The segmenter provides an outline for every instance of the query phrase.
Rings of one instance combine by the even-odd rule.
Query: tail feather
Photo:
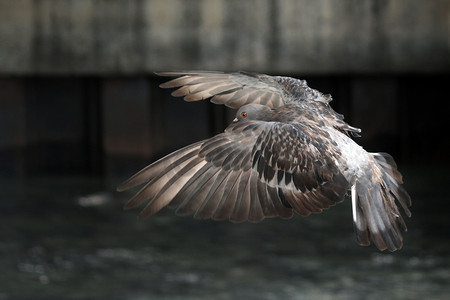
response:
[[[395,251],[401,248],[403,243],[402,231],[407,231],[406,226],[397,206],[396,201],[400,204],[408,217],[412,215],[408,207],[412,205],[410,197],[401,185],[402,181],[401,175],[394,161],[390,155],[386,154],[372,153],[374,159],[359,175],[355,184],[352,188],[352,193],[354,224],[358,243],[362,245],[367,245],[371,239],[376,246],[381,250]]]
[[[372,154],[376,161],[379,166],[381,166],[384,171],[382,174],[382,178],[384,186],[393,194],[402,207],[405,213],[409,217],[411,217],[411,213],[408,207],[412,205],[411,199],[407,192],[401,185],[403,183],[402,176],[398,170],[394,160],[389,154],[385,153],[374,153]]]
[[[367,229],[367,222],[365,218],[358,217],[356,216],[361,216],[363,214],[362,209],[360,205],[358,205],[358,196],[356,186],[356,184],[352,186],[351,192],[352,200],[353,218],[353,222],[356,235],[357,243],[363,246],[367,246],[370,245],[370,238],[369,233]]]

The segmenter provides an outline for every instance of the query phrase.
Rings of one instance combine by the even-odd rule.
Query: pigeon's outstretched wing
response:
[[[171,94],[176,97],[183,97],[187,101],[197,101],[211,98],[211,102],[218,104],[222,104],[235,109],[247,104],[261,104],[273,108],[280,107],[292,101],[313,100],[327,103],[332,100],[330,95],[324,95],[318,91],[308,87],[306,81],[287,77],[247,73],[243,72],[231,73],[200,71],[191,71],[187,72],[162,72],[157,74],[161,76],[172,76],[177,78],[161,84],[160,87],[165,88],[179,88]]]
[[[317,213],[343,199],[349,184],[335,165],[334,160],[340,153],[325,139],[321,139],[319,134],[314,140],[310,136],[312,129],[300,124],[286,124],[274,122],[249,121],[233,123],[224,132],[204,141],[198,142],[170,154],[145,168],[118,187],[119,192],[144,183],[144,187],[126,204],[124,208],[133,208],[149,200],[139,217],[150,216],[166,206],[176,208],[176,213],[181,215],[194,214],[195,218],[211,218],[215,220],[229,219],[235,222],[248,221],[257,222],[266,217],[280,216],[287,219],[292,216],[293,210],[302,215],[307,215],[313,212]]]

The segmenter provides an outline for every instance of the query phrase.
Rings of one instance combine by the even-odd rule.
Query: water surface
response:
[[[450,299],[449,223],[448,218],[449,196],[444,193],[445,181],[445,170],[426,167],[409,167],[404,171],[408,189],[413,197],[413,218],[406,220],[409,228],[403,250],[394,253],[380,252],[374,247],[360,247],[355,243],[352,226],[350,201],[345,201],[321,214],[305,218],[297,216],[289,220],[269,219],[257,224],[201,221],[186,217],[175,217],[172,210],[165,210],[150,219],[140,221],[136,220],[137,211],[122,212],[121,206],[131,194],[117,194],[113,190],[116,181],[97,178],[65,177],[37,178],[21,180],[3,178],[0,184],[0,223],[0,299],[263,299]]]

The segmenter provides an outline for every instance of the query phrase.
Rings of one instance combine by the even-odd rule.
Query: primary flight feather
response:
[[[223,133],[180,149],[147,166],[118,187],[120,192],[140,185],[144,185],[124,207],[128,209],[147,202],[139,217],[146,217],[154,214],[166,206],[176,209],[176,213],[182,215],[193,214],[195,218],[205,219],[258,222],[267,217],[290,218],[294,212],[304,216],[321,211],[343,200],[347,192],[351,193],[353,212],[353,221],[357,242],[361,245],[369,245],[371,240],[380,249],[394,251],[401,248],[403,243],[402,232],[407,229],[399,210],[397,202],[408,216],[412,215],[408,208],[412,201],[402,185],[402,178],[392,157],[385,153],[369,153],[353,141],[349,135],[359,136],[360,130],[345,123],[342,116],[334,111],[329,104],[331,97],[307,86],[306,81],[287,77],[258,74],[193,71],[188,72],[164,72],[157,75],[178,77],[160,85],[164,88],[177,88],[171,95],[190,101],[209,100],[238,110],[234,120]]]

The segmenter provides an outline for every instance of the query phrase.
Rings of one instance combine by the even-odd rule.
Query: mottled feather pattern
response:
[[[348,136],[357,135],[362,131],[345,123],[343,116],[335,112],[330,106],[331,97],[309,87],[306,81],[287,77],[240,72],[232,73],[197,71],[182,72],[164,72],[159,75],[178,77],[160,85],[164,88],[176,88],[172,95],[191,101],[209,100],[214,103],[238,109],[235,120],[223,133],[185,147],[162,158],[142,170],[118,187],[119,192],[140,185],[144,185],[124,207],[128,209],[146,203],[139,217],[146,217],[154,214],[166,206],[174,209],[178,215],[194,215],[194,218],[203,219],[258,222],[267,217],[291,218],[294,212],[304,216],[317,213],[343,200],[347,191],[351,190],[354,226],[357,242],[361,245],[369,245],[371,241],[380,249],[394,251],[401,248],[403,244],[402,232],[407,229],[398,207],[402,207],[406,215],[410,216],[411,199],[402,186],[403,180],[392,157],[385,153],[368,153]]]
[[[252,168],[257,171],[260,179],[266,182],[270,186],[278,189],[279,196],[287,206],[292,207],[298,213],[302,215],[308,215],[313,212],[317,213],[341,200],[349,184],[332,161],[334,157],[329,157],[326,139],[321,142],[317,140],[313,141],[304,131],[313,129],[301,124],[290,124],[274,123],[267,130],[260,134],[253,149]],[[335,148],[335,156],[339,156],[340,152]]]

